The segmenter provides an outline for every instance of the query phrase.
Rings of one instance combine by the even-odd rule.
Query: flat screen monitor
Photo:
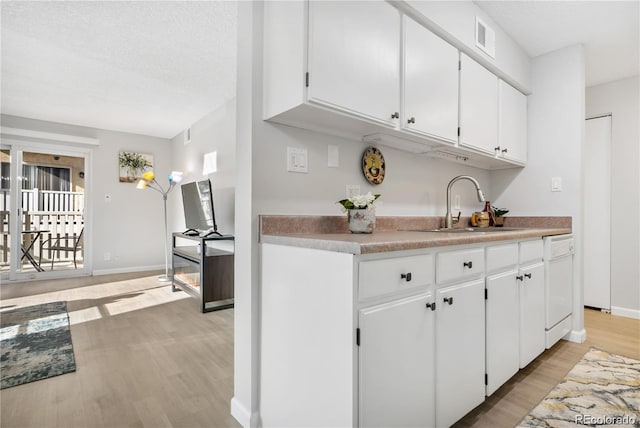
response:
[[[198,234],[201,236],[206,236],[214,233],[220,235],[217,230],[215,215],[211,182],[209,179],[195,182],[186,183],[181,186],[183,204],[185,219],[185,224],[188,229],[184,234]]]

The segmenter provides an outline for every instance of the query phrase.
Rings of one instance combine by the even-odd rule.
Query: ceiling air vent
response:
[[[492,58],[495,58],[495,31],[486,25],[480,18],[476,16],[475,30],[476,40],[476,46],[481,50]]]

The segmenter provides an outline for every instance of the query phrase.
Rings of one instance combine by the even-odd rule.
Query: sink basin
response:
[[[449,229],[445,228],[429,229],[409,230],[409,231],[420,232],[431,232],[454,233],[486,233],[516,231],[522,230],[524,229],[516,228],[495,227],[479,228],[453,228]]]

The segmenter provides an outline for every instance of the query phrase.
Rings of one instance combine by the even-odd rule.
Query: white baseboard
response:
[[[612,306],[611,309],[611,313],[612,315],[625,317],[636,319],[640,319],[640,310],[631,309],[627,308],[617,307]]]
[[[567,334],[564,338],[566,340],[576,343],[582,343],[586,341],[587,335],[586,331],[587,330],[583,329],[579,331],[573,330]]]
[[[101,269],[93,270],[92,275],[96,276],[103,275],[125,273],[136,272],[151,271],[164,270],[165,268],[164,264],[162,265],[138,266],[107,269]]]
[[[240,401],[233,397],[231,401],[231,415],[245,428],[250,428],[251,413]]]

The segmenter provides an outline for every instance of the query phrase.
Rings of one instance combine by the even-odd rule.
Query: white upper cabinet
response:
[[[505,159],[524,164],[527,160],[527,97],[523,94],[505,82],[500,79],[499,86],[499,129],[498,144],[500,148],[499,155]]]
[[[404,101],[402,128],[408,131],[442,140],[447,143],[453,144],[457,143],[458,111],[458,65],[459,55],[457,49],[434,34],[413,20],[405,16],[404,21],[403,81]]]
[[[498,145],[498,78],[492,73],[465,54],[461,54],[460,89],[460,146],[473,149],[494,156]]]
[[[349,2],[329,1],[311,1],[309,5],[309,45],[308,68],[309,76],[308,101],[346,111],[364,118],[393,126],[397,123],[396,112],[399,112],[400,62],[400,31],[401,17],[398,10],[384,1]]]

